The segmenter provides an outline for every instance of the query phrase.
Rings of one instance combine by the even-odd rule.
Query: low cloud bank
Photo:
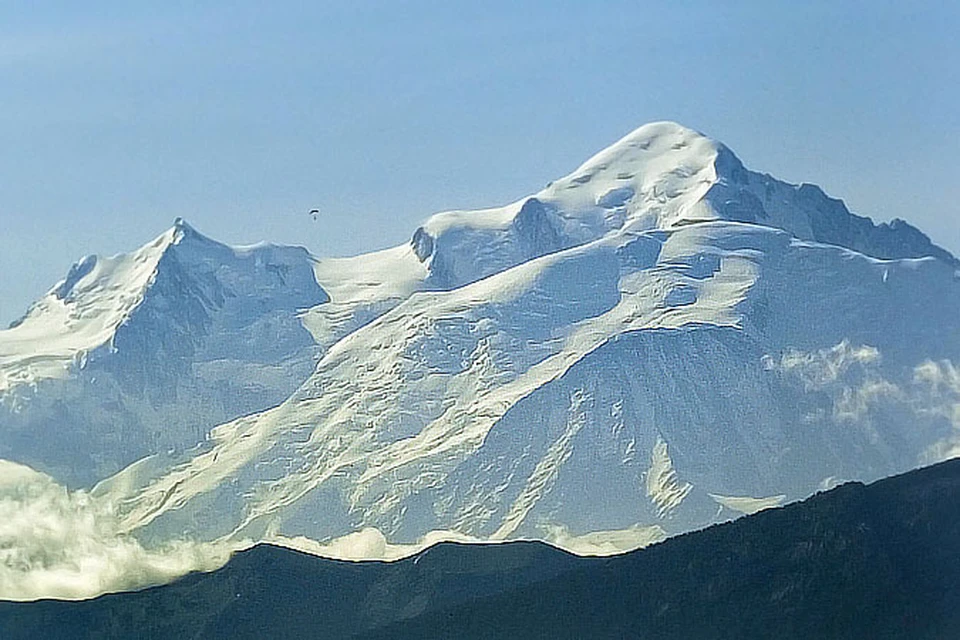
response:
[[[356,561],[365,560],[376,560],[393,561],[414,555],[427,548],[440,542],[478,543],[483,541],[479,539],[452,531],[432,531],[415,543],[390,543],[381,531],[373,527],[368,527],[361,530],[323,542],[318,541],[302,536],[290,537],[275,535],[266,538],[264,542],[293,549],[314,555],[335,559]]]
[[[251,542],[173,540],[161,545],[144,546],[121,520],[112,491],[69,491],[49,476],[17,463],[0,460],[0,599],[29,600],[42,598],[83,599],[111,592],[133,590],[167,582],[192,571],[212,571],[224,565],[234,551],[251,546]],[[960,456],[960,367],[949,360],[925,361],[908,369],[894,380],[881,366],[882,354],[875,348],[843,342],[834,347],[813,351],[789,350],[777,356],[764,356],[762,366],[790,380],[806,393],[815,393],[825,399],[820,411],[838,423],[869,428],[874,418],[894,408],[900,415],[941,425],[944,437],[926,450],[918,462],[922,464]],[[478,543],[486,541],[452,531],[434,531],[412,544],[391,543],[378,529],[367,528],[322,543],[305,537],[268,536],[263,540],[320,556],[351,560],[395,560],[412,555],[438,542]],[[541,539],[579,555],[606,555],[629,551],[663,539],[666,534],[659,526],[636,526],[625,529],[574,534],[559,526],[543,527]],[[647,491],[660,508],[676,506],[690,489],[677,481],[664,443],[654,453]],[[718,504],[747,514],[780,503],[781,495],[760,499],[713,495]],[[826,477],[821,488],[826,490],[838,480]]]
[[[455,542],[463,544],[480,543],[502,543],[510,541],[497,541],[473,537],[454,531],[432,531],[416,542],[407,544],[389,542],[382,532],[375,528],[369,527],[322,543],[303,536],[289,537],[274,534],[263,541],[269,543],[328,558],[357,561],[364,560],[377,560],[392,561],[412,556],[440,542]],[[572,534],[562,526],[548,526],[543,529],[543,540],[570,553],[587,556],[604,556],[628,552],[665,539],[666,534],[662,528],[656,525],[648,526],[635,525],[626,529],[597,531],[579,535]]]
[[[146,549],[134,538],[119,533],[112,506],[96,500],[85,491],[70,491],[48,476],[16,463],[0,460],[0,598],[11,600],[32,600],[41,598],[84,599],[110,592],[137,589],[168,582],[191,571],[211,571],[223,565],[238,545],[174,541],[157,548]]]
[[[124,533],[112,502],[82,490],[70,491],[49,476],[20,464],[0,459],[0,599],[26,601],[47,598],[78,600],[113,592],[135,590],[169,582],[192,571],[212,571],[224,565],[233,552],[251,546],[251,542],[203,542],[179,540],[148,548],[130,534]],[[396,560],[410,556],[440,542],[479,543],[487,541],[452,531],[432,531],[413,544],[392,543],[376,528],[367,528],[322,543],[305,537],[268,536],[264,541],[320,556],[348,560]],[[544,528],[544,539],[561,548],[582,555],[607,555],[632,550],[665,538],[662,528],[637,526],[626,529],[574,535],[561,527]]]

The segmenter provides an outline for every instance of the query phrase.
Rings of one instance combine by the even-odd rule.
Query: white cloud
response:
[[[389,542],[382,532],[375,528],[371,527],[323,542],[319,542],[303,536],[287,537],[280,535],[270,536],[265,542],[328,558],[353,561],[368,560],[393,561],[412,556],[440,542],[455,542],[463,544],[492,543],[505,543],[469,536],[455,531],[439,530],[430,532],[416,542],[407,544]],[[650,526],[634,525],[625,529],[596,531],[580,535],[571,534],[566,528],[556,525],[541,526],[544,540],[561,549],[579,555],[602,556],[628,552],[665,539],[667,534],[657,525]]]
[[[761,360],[764,368],[798,381],[806,391],[826,393],[832,403],[831,416],[836,422],[853,424],[871,430],[872,415],[886,405],[894,407],[903,414],[925,422],[944,421],[953,428],[953,432],[927,448],[920,458],[919,463],[928,464],[960,456],[960,368],[949,360],[925,360],[913,368],[912,375],[898,382],[890,380],[881,370],[881,354],[876,348],[864,345],[854,346],[845,340],[833,347],[809,352],[793,349],[787,350],[778,358],[766,354]],[[816,413],[805,417],[814,423],[824,416]]]
[[[782,354],[779,360],[770,355],[763,356],[762,363],[767,370],[775,370],[794,375],[802,381],[807,390],[821,389],[839,380],[853,368],[876,364],[880,361],[880,352],[875,348],[867,345],[853,346],[846,339],[830,348],[807,352],[795,349],[789,349]]]
[[[414,555],[438,542],[479,543],[483,540],[453,531],[433,531],[414,543],[390,543],[381,531],[373,527],[368,527],[324,542],[317,541],[304,536],[289,537],[278,535],[269,536],[264,542],[293,549],[322,557],[351,561],[370,560],[393,561]]]
[[[872,376],[856,385],[842,387],[834,399],[833,412],[834,418],[839,422],[858,422],[864,420],[871,409],[886,401],[902,401],[906,398],[899,386],[878,376]]]
[[[877,348],[866,345],[852,345],[847,339],[832,347],[813,351],[788,349],[777,359],[769,355],[762,356],[762,364],[765,369],[777,372],[800,383],[807,392],[824,392],[832,399],[831,415],[834,421],[869,425],[870,412],[881,403],[888,401],[903,401],[903,393],[899,386],[885,379],[880,371],[881,355]],[[805,416],[810,421],[815,421],[819,414]]]
[[[561,526],[544,527],[546,538],[550,543],[571,553],[589,556],[605,556],[623,553],[647,546],[666,538],[666,532],[658,525],[647,526],[641,525],[634,525],[625,529],[595,531],[580,535],[571,534],[568,530]]]
[[[913,383],[918,392],[917,411],[922,415],[948,420],[953,428],[953,433],[928,448],[925,454],[925,461],[933,462],[960,457],[960,369],[948,360],[935,361],[927,360],[914,369]]]
[[[720,505],[742,514],[751,515],[763,510],[779,506],[785,499],[786,495],[779,495],[762,498],[757,498],[746,496],[726,496],[710,493],[709,496]]]
[[[155,549],[146,549],[134,538],[119,534],[112,508],[82,491],[69,491],[48,476],[16,463],[0,460],[0,599],[29,600],[41,598],[81,599],[115,591],[136,589],[167,582],[191,571],[209,571],[223,565],[236,545],[175,541]]]

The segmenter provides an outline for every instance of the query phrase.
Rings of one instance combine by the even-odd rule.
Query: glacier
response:
[[[317,258],[294,246],[227,247],[203,236],[183,221],[137,252],[111,258],[85,258],[0,339],[0,455],[54,477],[111,513],[111,533],[153,548],[184,538],[196,542],[295,541],[299,548],[333,551],[362,536],[362,548],[395,551],[440,538],[477,540],[544,539],[586,553],[623,550],[808,495],[841,480],[873,480],[960,453],[960,261],[904,221],[876,225],[811,185],[793,185],[747,169],[723,144],[673,122],[642,126],[536,194],[500,208],[435,214],[400,247],[350,258]]]

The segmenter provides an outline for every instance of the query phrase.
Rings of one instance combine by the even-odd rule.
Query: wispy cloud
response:
[[[918,411],[922,414],[948,420],[953,428],[953,433],[930,447],[926,453],[928,460],[935,461],[960,457],[960,369],[949,360],[934,361],[928,360],[915,368],[913,382],[919,393]]]
[[[835,422],[860,426],[870,430],[875,415],[886,407],[898,409],[903,417],[912,415],[914,420],[946,422],[953,432],[929,447],[921,454],[919,462],[926,464],[960,456],[960,368],[949,360],[923,360],[903,379],[892,379],[881,367],[882,355],[878,349],[867,345],[854,345],[845,340],[833,347],[814,351],[787,350],[778,358],[768,355],[762,359],[763,366],[799,383],[807,392],[827,394],[831,403],[831,417]]]

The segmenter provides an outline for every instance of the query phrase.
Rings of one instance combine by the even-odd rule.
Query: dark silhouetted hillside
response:
[[[960,459],[868,485],[848,484],[801,502],[667,541],[645,550],[606,559],[577,558],[537,542],[490,545],[439,544],[410,559],[392,563],[351,563],[326,560],[266,545],[238,554],[220,571],[189,576],[172,584],[135,593],[114,594],[83,602],[0,603],[0,638],[40,638],[393,638],[960,638]]]

